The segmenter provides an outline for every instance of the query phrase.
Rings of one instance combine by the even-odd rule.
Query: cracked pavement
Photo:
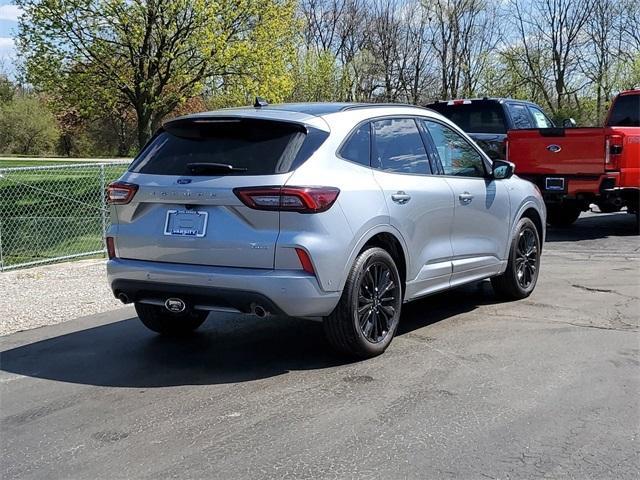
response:
[[[394,479],[398,478],[525,479],[539,478],[632,479],[640,477],[640,241],[633,217],[625,214],[583,215],[573,228],[549,231],[537,289],[528,300],[498,303],[486,281],[404,306],[400,332],[385,355],[365,362],[348,363],[328,352],[319,323],[283,318],[258,319],[227,315],[211,318],[196,336],[180,340],[159,339],[139,325],[130,307],[0,338],[0,475],[5,480],[16,478],[69,479],[160,478]]]

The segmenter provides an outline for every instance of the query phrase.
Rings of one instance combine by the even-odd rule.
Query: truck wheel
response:
[[[547,223],[555,227],[564,227],[572,225],[577,220],[582,210],[577,206],[565,204],[561,204],[559,205],[552,205],[547,207]]]
[[[502,275],[494,277],[491,280],[495,293],[500,297],[507,299],[520,299],[528,297],[533,291],[537,283],[540,261],[540,238],[539,233],[533,221],[528,218],[522,218],[518,223],[514,237],[511,243],[507,269]]]
[[[134,305],[138,316],[141,322],[149,329],[162,335],[173,336],[178,336],[187,334],[197,329],[206,319],[209,312],[203,311],[192,311],[178,314],[169,312],[160,306],[140,303],[135,303]]]
[[[376,356],[384,352],[391,342],[399,323],[402,301],[402,285],[396,264],[388,252],[381,248],[369,248],[358,256],[348,276],[340,301],[332,313],[324,319],[324,330],[329,343],[335,350],[353,357],[368,358]]]

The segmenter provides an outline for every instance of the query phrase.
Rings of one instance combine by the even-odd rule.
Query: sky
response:
[[[13,64],[15,57],[15,48],[13,38],[17,32],[17,21],[20,14],[19,8],[11,2],[14,0],[0,0],[0,65],[4,71],[3,73],[7,73],[12,76],[15,72]]]

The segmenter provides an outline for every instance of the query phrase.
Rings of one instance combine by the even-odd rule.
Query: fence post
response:
[[[102,229],[102,238],[103,248],[105,252],[107,248],[106,243],[106,233],[107,226],[106,207],[107,209],[105,192],[106,188],[105,181],[106,183],[105,170],[105,164],[101,162],[100,167],[100,189],[101,207]]]

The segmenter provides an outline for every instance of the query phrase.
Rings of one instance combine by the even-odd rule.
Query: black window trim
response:
[[[471,142],[466,138],[466,134],[457,127],[455,129],[453,126],[439,120],[439,119],[428,117],[419,117],[421,118],[441,125],[452,130],[460,135],[464,141],[468,143],[480,156],[483,161],[483,164],[485,175],[481,177],[475,176],[449,175],[445,173],[439,174],[439,176],[450,178],[480,179],[484,181],[491,178],[492,163],[491,159],[472,141]],[[436,149],[436,153],[440,168],[441,171],[444,172],[444,167],[441,159]],[[433,148],[436,148],[434,141],[427,127],[425,125],[425,129],[429,135]]]
[[[416,115],[398,114],[382,115],[368,118],[357,123],[348,133],[338,147],[336,151],[336,156],[342,160],[369,169],[391,174],[422,176],[427,176],[431,177],[440,175],[437,173],[433,173],[433,167],[431,162],[429,146],[426,143],[421,128],[420,123],[416,120],[430,117]],[[374,148],[374,132],[371,124],[376,121],[395,118],[404,119],[413,119],[420,134],[429,162],[429,167],[432,171],[429,173],[394,172],[381,169],[372,165],[372,160]],[[340,155],[342,148],[360,126],[368,122],[370,126],[370,155],[368,167],[364,165],[345,158]]]

